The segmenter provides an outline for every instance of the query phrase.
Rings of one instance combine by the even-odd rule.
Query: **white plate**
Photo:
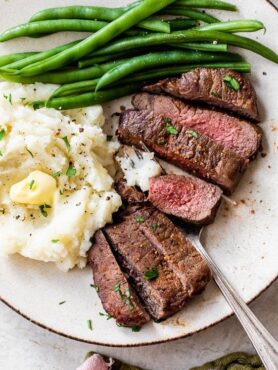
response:
[[[82,271],[75,270],[65,274],[52,265],[32,261],[19,256],[0,259],[0,296],[5,303],[27,318],[45,328],[65,336],[82,341],[105,345],[126,346],[149,344],[171,340],[193,334],[222,320],[231,314],[231,310],[212,282],[203,294],[189,302],[184,310],[165,322],[159,324],[149,323],[137,334],[128,329],[117,327],[114,321],[98,316],[103,309],[96,293],[90,286],[91,280],[91,272],[89,268]],[[264,151],[268,155],[263,159],[260,154],[257,161],[252,163],[233,197],[240,204],[236,207],[227,204],[223,206],[215,224],[209,228],[206,239],[206,248],[233,285],[246,301],[250,301],[257,296],[276,279],[278,272],[278,234],[277,229],[278,203],[277,199],[278,171],[277,159],[278,145],[277,66],[251,53],[242,53],[247,55],[253,66],[252,79],[258,95],[262,117],[262,126],[265,133]],[[274,8],[267,1],[233,0],[240,7],[240,14],[223,13],[219,14],[222,19],[243,18],[258,18],[265,22],[267,29],[266,35],[259,34],[252,36],[278,51],[277,35],[278,31],[278,15]],[[1,10],[1,31],[13,25],[25,22],[36,11],[46,7],[79,4],[81,1],[67,0],[39,0],[35,1],[17,0],[10,1],[0,0]],[[46,48],[80,36],[69,34],[36,40],[22,39],[1,45],[1,54],[17,50]],[[107,117],[122,105],[128,105],[130,99],[126,98],[106,105]],[[95,0],[96,5],[121,6],[128,1],[109,1]],[[88,330],[87,319],[93,321],[93,331]],[[92,4],[92,0],[81,0],[83,4]],[[62,305],[58,305],[62,301],[67,301]]]

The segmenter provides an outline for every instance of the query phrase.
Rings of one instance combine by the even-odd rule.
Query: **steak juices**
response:
[[[221,200],[222,190],[227,194],[232,194],[250,160],[255,157],[261,144],[262,136],[261,130],[247,119],[258,120],[258,113],[255,93],[249,80],[236,72],[225,69],[196,69],[177,78],[166,79],[144,88],[145,92],[135,95],[131,101],[135,109],[126,111],[121,114],[117,135],[122,144],[133,145],[143,149],[145,145],[159,157],[198,177],[173,175],[159,176],[150,180],[148,197],[143,193],[129,186],[122,180],[117,183],[116,187],[122,198],[128,205],[126,209],[119,212],[114,223],[106,227],[96,235],[89,257],[93,269],[94,279],[99,289],[99,295],[108,314],[115,318],[119,324],[140,326],[152,318],[157,321],[164,320],[178,311],[184,306],[189,298],[201,292],[211,279],[209,268],[192,244],[165,214],[177,217],[188,223],[203,225],[213,222]],[[209,105],[197,106],[195,101],[205,102]],[[222,108],[230,110],[232,114],[223,111]],[[173,96],[157,94],[166,93]],[[195,102],[190,104],[184,100]]]

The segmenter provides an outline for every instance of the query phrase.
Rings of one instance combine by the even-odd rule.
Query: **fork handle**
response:
[[[194,242],[198,250],[208,264],[212,272],[213,278],[218,286],[246,332],[267,370],[278,370],[278,343],[257,318],[247,305],[230,284],[223,274],[208,254],[202,245],[199,239],[195,239]]]

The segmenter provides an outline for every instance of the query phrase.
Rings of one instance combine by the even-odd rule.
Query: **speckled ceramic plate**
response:
[[[203,294],[190,301],[184,310],[170,319],[160,324],[150,323],[137,333],[125,328],[116,327],[115,322],[98,315],[103,309],[96,293],[90,286],[91,280],[91,272],[89,268],[82,271],[76,270],[66,274],[58,270],[55,266],[32,261],[19,256],[0,259],[0,296],[3,301],[23,316],[43,327],[57,333],[74,339],[98,344],[116,346],[130,346],[150,344],[167,341],[193,334],[218,322],[230,315],[231,311],[221,294],[212,282]],[[244,53],[253,65],[252,79],[258,94],[262,119],[262,127],[265,133],[263,154],[258,156],[258,160],[251,164],[233,197],[238,203],[238,207],[224,204],[215,223],[208,230],[206,237],[206,246],[208,251],[247,303],[255,298],[276,279],[278,271],[278,198],[277,194],[278,178],[278,115],[277,66],[251,53]],[[223,19],[242,18],[260,18],[267,27],[267,34],[258,33],[254,37],[278,51],[278,13],[270,2],[263,0],[233,0],[240,7],[240,14],[223,13],[218,15]],[[76,1],[72,0],[38,0],[34,1],[18,0],[0,0],[1,10],[1,31],[13,25],[25,22],[34,12],[47,7],[75,4],[92,4],[91,0]],[[23,39],[1,45],[1,54],[17,50],[37,49],[46,48],[81,36],[68,34],[45,38],[39,41]],[[106,105],[107,116],[118,110],[120,105],[128,105],[130,99],[126,98]],[[94,0],[96,5],[120,6],[128,2],[112,0]],[[88,318],[93,321],[93,331],[89,330],[87,326]],[[62,301],[67,301],[62,305],[58,305]]]

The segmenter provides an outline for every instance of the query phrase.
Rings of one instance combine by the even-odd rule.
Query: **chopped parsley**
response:
[[[135,221],[139,223],[141,223],[145,222],[145,218],[143,217],[139,217],[135,218]]]
[[[164,118],[164,120],[165,124],[170,125],[172,124],[172,120],[169,118]]]
[[[158,145],[162,145],[161,146],[166,144],[165,140],[161,139],[160,138],[157,142]]]
[[[1,150],[0,152],[0,156],[3,156],[3,154]]]
[[[44,205],[40,205],[39,208],[39,209],[41,213],[44,217],[48,217],[48,214],[46,210],[52,208],[51,206],[47,204],[42,204]]]
[[[157,230],[158,224],[157,223],[153,223],[151,226],[151,227],[153,230]]]
[[[77,171],[76,170],[74,166],[72,165],[71,164],[67,170],[66,175],[69,177],[73,177],[75,176]]]
[[[129,288],[127,288],[125,294],[126,298],[128,299],[129,305],[129,309],[131,310],[135,309],[133,308],[135,307],[133,301],[132,303],[131,293]]]
[[[63,301],[59,302],[59,305],[62,305],[66,303],[66,301]]]
[[[118,293],[119,294],[121,299],[124,305],[125,304],[128,302],[130,311],[131,310],[135,309],[133,308],[135,307],[133,301],[132,303],[131,293],[129,288],[126,289],[125,293],[124,295],[121,289],[121,285],[122,284],[118,283],[114,286],[114,292]]]
[[[99,312],[99,315],[103,317],[106,317],[106,320],[108,320],[112,319],[112,316],[110,314]]]
[[[191,130],[187,132],[192,136],[190,137],[192,137],[197,139],[199,136],[199,134],[195,131]]]
[[[8,100],[11,105],[13,104],[12,101],[12,97],[11,93],[8,95],[3,94],[3,97],[7,100]]]
[[[31,191],[35,183],[35,180],[32,180],[29,185],[29,188]]]
[[[119,293],[120,296],[123,303],[125,304],[126,302],[126,298],[124,294],[122,293],[121,289],[121,285],[122,284],[118,283],[116,284],[115,284],[114,288],[114,292]]]
[[[71,145],[70,144],[67,136],[63,137],[62,139],[64,142],[69,152],[71,149]]]
[[[55,244],[59,242],[59,240],[58,239],[54,239],[50,241]]]
[[[141,329],[142,328],[138,326],[134,326],[133,328],[132,326],[132,332],[139,332]]]
[[[4,129],[3,128],[0,132],[0,141],[3,140],[4,136],[5,138],[6,133]]]
[[[53,177],[56,177],[54,178],[59,177],[60,177],[62,173],[60,172],[62,171],[59,171],[55,173],[54,172]]]
[[[112,135],[107,135],[107,140],[108,142],[112,141],[113,137]]]
[[[166,126],[164,128],[165,131],[172,135],[177,135],[178,133],[178,131],[176,127],[172,125],[168,124],[166,124]]]
[[[221,98],[221,95],[216,91],[211,91],[211,96],[213,96],[217,98]]]
[[[240,90],[240,86],[241,87],[239,82],[234,78],[230,76],[226,75],[223,80],[224,80],[224,81],[227,85],[228,86],[232,89],[236,91]]]
[[[93,328],[92,320],[87,320],[87,325],[90,331],[91,330],[92,332]]]
[[[144,275],[146,280],[150,281],[155,279],[157,278],[159,274],[158,273],[158,269],[155,267],[154,267],[149,271],[147,271]]]
[[[97,292],[99,292],[99,287],[98,286],[94,284],[90,284],[90,287],[94,288],[96,291]]]
[[[34,156],[32,152],[26,147],[27,152],[29,153],[32,158],[34,158]]]

